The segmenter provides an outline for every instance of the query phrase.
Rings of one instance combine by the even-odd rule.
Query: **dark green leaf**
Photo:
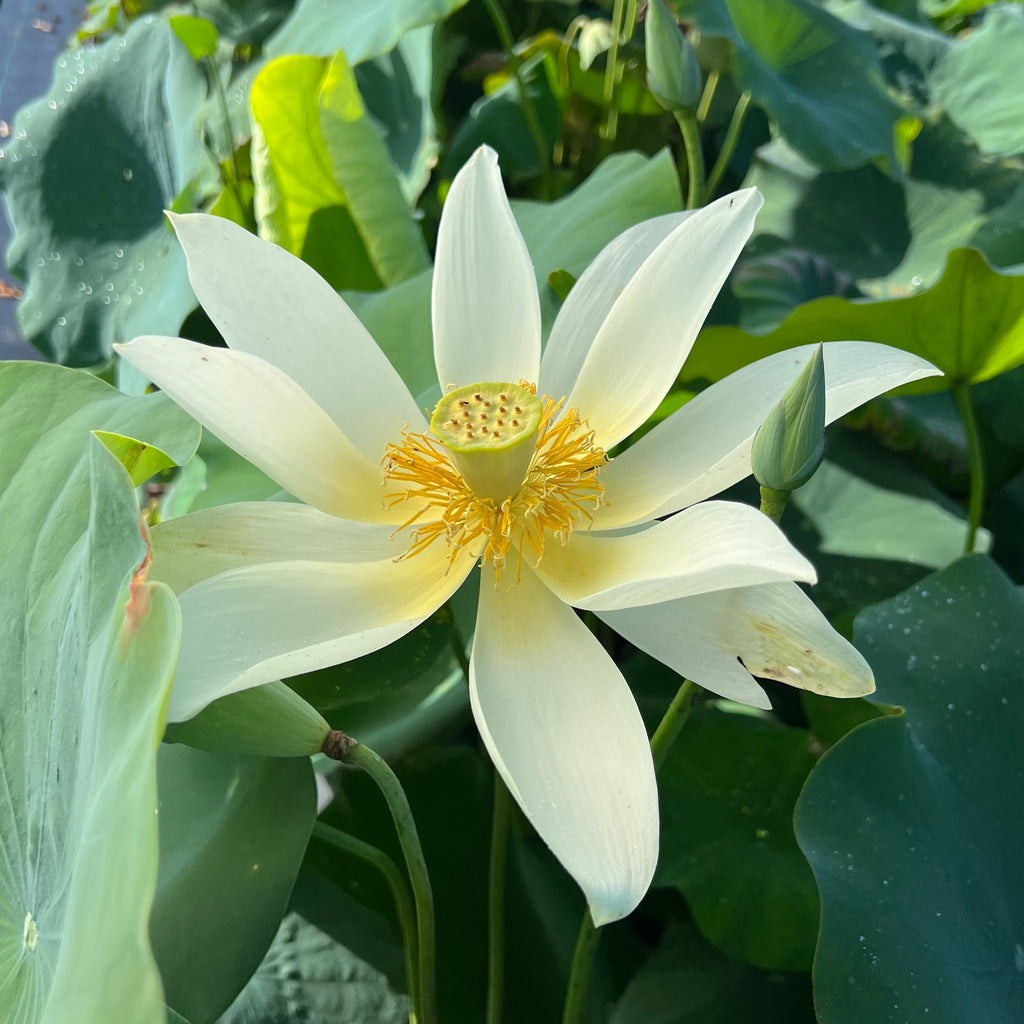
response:
[[[822,896],[822,933],[815,965],[816,1006],[821,1024],[903,1024],[907,1021],[1010,1023],[1017,1021],[1024,993],[1020,961],[1024,940],[1024,829],[1017,809],[1024,801],[1024,759],[1020,730],[1024,701],[1021,665],[1024,660],[1024,596],[987,558],[975,555],[923,580],[909,591],[860,615],[857,624],[857,642],[875,671],[879,699],[905,707],[905,715],[886,717],[860,726],[826,754],[808,781],[795,816],[799,842],[812,863]]]
[[[283,921],[262,963],[232,1005],[219,1019],[217,1024],[406,1024],[410,1018],[408,1000],[391,992],[384,977],[326,934],[297,914],[291,912]]]
[[[813,878],[793,836],[791,813],[805,778],[815,762],[808,734],[756,713],[729,713],[710,707],[697,707],[659,772],[662,822],[661,856],[654,884],[675,887],[686,897],[700,931],[715,945],[732,956],[759,967],[787,970],[806,969],[810,964],[817,932],[818,903]]]
[[[635,976],[613,1010],[610,1024],[735,1024],[739,1021],[755,1020],[760,1024],[814,1024],[814,1014],[806,976],[764,972],[732,961],[704,941],[694,927],[687,923],[678,923],[671,926],[654,954]]]
[[[923,392],[940,390],[961,382],[980,382],[1024,363],[1024,273],[994,271],[979,253],[970,249],[957,249],[950,256],[941,280],[925,293],[907,298],[857,304],[837,297],[819,299],[796,308],[775,330],[759,338],[734,327],[709,327],[702,332],[684,367],[684,378],[716,380],[765,355],[807,343],[854,339],[886,343],[927,358],[947,375],[912,384],[908,390]]]
[[[740,90],[749,90],[755,102],[766,110],[788,142],[819,167],[830,169],[860,166],[877,157],[885,158],[893,171],[897,170],[893,135],[900,110],[887,95],[876,50],[871,38],[806,0],[672,0],[672,7],[685,20],[695,20],[703,33],[726,38],[734,43],[733,72]]]
[[[206,90],[203,75],[165,21],[141,18],[124,35],[95,48],[68,53],[59,58],[51,94],[17,113],[13,141],[0,161],[3,187],[15,231],[7,263],[26,283],[26,295],[17,312],[25,336],[50,359],[76,366],[92,366],[109,358],[112,344],[146,333],[174,333],[195,302],[186,274],[184,257],[162,213],[189,182],[212,167],[196,127]]]
[[[158,777],[160,801],[160,870],[149,933],[164,983],[167,1002],[195,1024],[211,1024],[230,1005],[259,964],[280,925],[317,810],[309,758],[269,759],[209,753],[184,746],[163,744],[159,750]]]

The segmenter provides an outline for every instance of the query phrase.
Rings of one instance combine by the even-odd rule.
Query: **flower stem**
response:
[[[504,919],[507,849],[510,814],[510,794],[499,774],[495,769],[488,891],[488,982],[486,1024],[499,1024],[502,1017],[504,985]]]
[[[785,507],[790,496],[791,491],[777,490],[760,486],[760,511],[777,525],[779,524]]]
[[[434,909],[432,890],[421,843],[409,803],[398,778],[382,758],[369,748],[340,731],[332,730],[324,742],[323,753],[336,760],[358,767],[367,773],[380,790],[388,805],[404,855],[415,902],[417,922],[417,950],[419,985],[419,1003],[416,1016],[417,1024],[436,1024],[436,964]]]
[[[514,40],[509,22],[498,0],[482,0],[498,36],[516,82],[525,121],[537,153],[545,195],[549,199],[554,198],[553,181],[551,171],[551,160],[538,113],[521,72],[521,61],[514,51]]]
[[[705,186],[703,199],[705,203],[710,201],[733,156],[747,111],[751,97],[749,92],[743,92],[739,98],[733,112],[722,147],[717,156]]]
[[[693,706],[693,700],[699,689],[696,684],[689,680],[684,680],[655,731],[650,743],[656,770],[660,768],[672,745],[683,728]]]
[[[586,1000],[590,976],[601,932],[594,925],[588,909],[583,916],[573,956],[562,1020],[562,1024],[580,1024]]]
[[[695,115],[690,111],[679,111],[674,114],[683,139],[687,170],[687,193],[686,210],[694,210],[700,205],[704,189],[704,161],[699,132]]]
[[[969,554],[974,550],[978,528],[981,522],[986,489],[984,462],[979,430],[970,393],[970,386],[964,381],[953,386],[954,397],[965,430],[968,448],[970,484],[968,508],[968,528],[965,543],[964,553]]]
[[[402,935],[408,990],[414,1008],[419,1005],[419,980],[417,966],[417,949],[416,916],[408,886],[399,869],[392,859],[380,849],[349,834],[317,821],[313,827],[313,835],[327,843],[375,867],[383,876],[391,891]]]

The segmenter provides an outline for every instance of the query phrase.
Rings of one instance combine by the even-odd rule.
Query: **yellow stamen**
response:
[[[545,544],[553,537],[565,545],[575,529],[592,523],[592,511],[602,503],[602,488],[597,471],[608,461],[603,450],[594,445],[594,434],[574,408],[557,417],[565,401],[544,397],[535,450],[524,480],[517,491],[500,502],[476,494],[458,470],[447,447],[433,435],[403,431],[401,442],[389,445],[385,455],[386,502],[390,508],[408,501],[417,509],[396,533],[409,528],[411,544],[403,559],[418,554],[437,541],[448,543],[453,563],[460,551],[470,550],[500,573],[512,548],[522,558],[524,547],[529,546],[533,563],[542,560]],[[430,522],[418,522],[427,515]]]

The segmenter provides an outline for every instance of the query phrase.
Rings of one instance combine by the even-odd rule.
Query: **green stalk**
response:
[[[696,110],[696,117],[698,125],[702,125],[706,119],[721,77],[719,69],[712,69],[709,73]]]
[[[739,98],[733,111],[723,144],[722,148],[718,154],[707,181],[704,191],[704,203],[710,201],[727,168],[735,150],[750,102],[751,97],[749,92],[743,92]]]
[[[511,805],[510,795],[497,770],[495,770],[488,890],[488,978],[486,1024],[499,1024],[502,1017],[504,986],[504,928],[505,884],[508,838]]]
[[[594,926],[588,909],[584,914],[579,931],[572,962],[562,1020],[562,1024],[578,1024],[582,1021],[589,981],[600,935],[599,929]]]
[[[606,148],[613,142],[617,131],[617,110],[614,102],[616,85],[618,81],[618,56],[621,38],[624,26],[625,8],[625,0],[614,0],[613,7],[611,44],[607,52],[603,92],[603,102],[605,109],[605,121],[600,133]]]
[[[682,134],[684,146],[687,170],[687,193],[686,210],[693,210],[699,206],[704,192],[704,161],[696,118],[692,111],[681,111],[673,113]]]
[[[434,908],[432,890],[421,843],[409,803],[398,778],[382,758],[369,748],[340,731],[333,730],[324,742],[323,753],[336,760],[358,767],[367,773],[380,790],[388,805],[404,855],[415,902],[417,922],[417,950],[419,985],[419,1003],[416,1016],[417,1024],[437,1024],[436,999],[436,960]]]
[[[984,462],[979,430],[970,393],[970,386],[964,381],[953,386],[953,391],[957,407],[965,430],[968,448],[970,486],[968,508],[968,527],[964,550],[965,554],[971,553],[975,547],[977,532],[981,522],[986,488]]]
[[[417,1008],[419,1001],[419,981],[417,969],[417,942],[415,909],[406,882],[394,861],[380,849],[349,834],[317,821],[313,827],[313,836],[373,866],[384,876],[393,897],[402,935],[408,989],[413,1006]]]
[[[777,490],[760,486],[760,511],[777,525],[780,523],[783,512],[791,493],[790,491]]]
[[[683,728],[693,706],[693,700],[699,689],[691,680],[684,680],[655,731],[650,743],[656,770],[660,768],[672,745]]]
[[[516,81],[525,120],[536,150],[541,169],[542,180],[546,197],[550,199],[554,197],[554,191],[550,157],[537,111],[521,73],[521,63],[514,51],[514,41],[510,25],[498,0],[482,0],[498,36]]]

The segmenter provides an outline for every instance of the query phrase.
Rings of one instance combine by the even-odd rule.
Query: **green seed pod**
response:
[[[164,738],[165,742],[182,743],[205,750],[276,757],[306,756],[319,752],[330,730],[329,724],[312,706],[282,682],[277,681],[227,695],[215,701],[194,717],[184,722],[168,724]]]
[[[662,0],[650,0],[645,27],[645,41],[648,87],[661,106],[672,112],[695,110],[699,99],[702,86],[702,74],[696,55],[669,9]]]
[[[519,385],[499,382],[476,383],[448,392],[437,404],[430,423],[431,432],[445,445],[467,484],[481,497],[500,502],[517,490],[525,478],[534,450],[542,413],[541,403],[534,395]]]
[[[805,367],[801,371],[778,404],[773,408],[755,436],[751,454],[752,472],[761,486],[774,491],[792,491],[807,481],[819,466],[825,452],[825,383],[823,361],[823,347],[819,345]]]

